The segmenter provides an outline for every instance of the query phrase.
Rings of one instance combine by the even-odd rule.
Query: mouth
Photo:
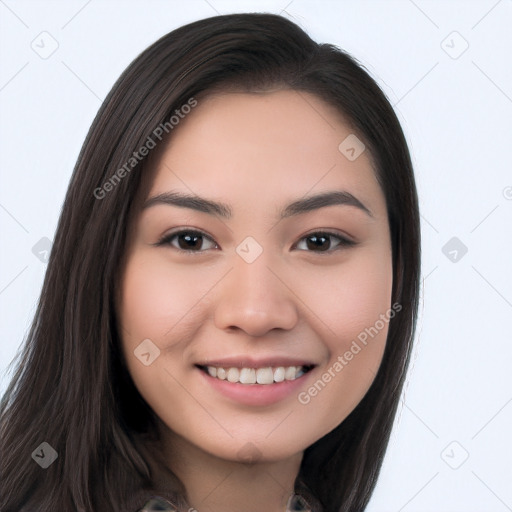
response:
[[[211,377],[221,381],[226,381],[235,384],[240,384],[249,386],[254,385],[270,385],[298,379],[313,369],[316,365],[310,364],[305,365],[275,366],[257,367],[259,368],[251,367],[222,366],[210,365],[196,365],[196,367]]]

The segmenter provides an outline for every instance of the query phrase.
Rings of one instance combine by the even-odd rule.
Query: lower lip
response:
[[[250,384],[232,383],[226,380],[221,380],[211,376],[201,369],[198,370],[209,385],[215,390],[230,399],[244,405],[253,406],[267,406],[278,402],[297,392],[304,384],[306,379],[314,370],[314,368],[295,380],[286,380],[280,383],[266,384]]]

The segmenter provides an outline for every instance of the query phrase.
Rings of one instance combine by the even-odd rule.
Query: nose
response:
[[[250,336],[259,337],[274,329],[290,330],[298,323],[298,311],[296,299],[291,289],[291,284],[279,272],[271,268],[264,251],[254,262],[248,263],[236,255],[233,268],[219,284],[214,320],[217,328],[224,330],[240,329]]]

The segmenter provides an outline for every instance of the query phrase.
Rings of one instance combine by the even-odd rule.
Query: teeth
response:
[[[272,384],[273,382],[273,373],[272,368],[268,367],[266,368],[261,368],[257,369],[256,374],[256,380],[258,384]]]
[[[285,379],[288,380],[294,380],[296,375],[296,367],[287,367],[285,370]]]
[[[242,368],[240,372],[240,377],[239,381],[243,384],[255,384],[256,382],[256,370],[251,368]]]
[[[227,380],[230,382],[234,383],[239,381],[240,373],[240,371],[236,368],[230,368],[227,373]]]
[[[207,366],[206,369],[208,374],[212,377],[222,380],[226,380],[232,383],[253,384],[261,384],[265,385],[282,382],[286,380],[290,381],[300,377],[306,372],[304,366],[276,367],[268,367],[255,369],[253,368],[241,368],[231,367],[226,369],[221,367]]]
[[[284,367],[279,367],[275,369],[274,374],[274,381],[277,382],[281,382],[285,380],[285,378],[286,372]]]

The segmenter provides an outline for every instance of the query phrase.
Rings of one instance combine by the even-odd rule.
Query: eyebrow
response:
[[[329,191],[297,200],[289,204],[282,209],[279,215],[281,219],[305,213],[322,208],[335,205],[342,206],[351,206],[359,209],[371,217],[373,217],[372,213],[362,202],[349,192],[343,191]],[[197,196],[174,191],[159,194],[147,199],[143,206],[143,210],[153,206],[162,204],[192,209],[198,211],[228,219],[232,217],[232,210],[229,205]]]

